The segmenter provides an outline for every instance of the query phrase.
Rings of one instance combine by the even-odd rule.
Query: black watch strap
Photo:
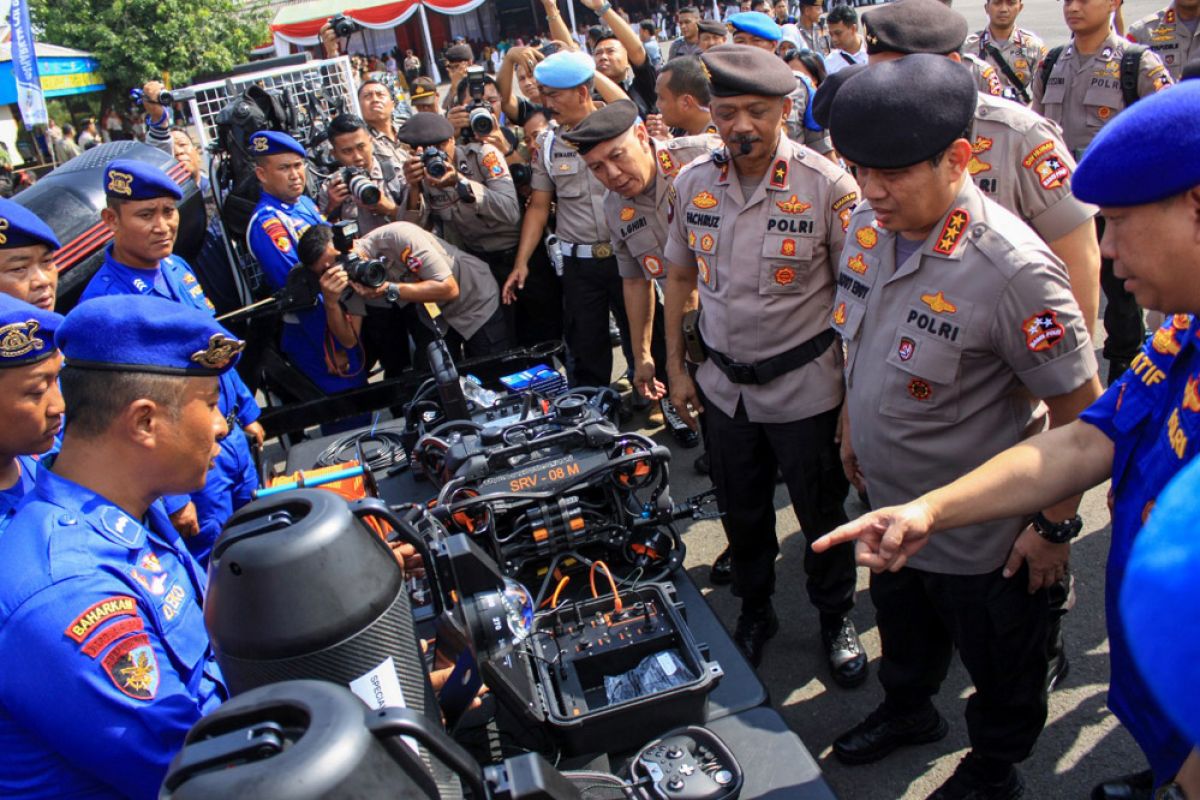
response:
[[[1057,523],[1051,522],[1042,512],[1038,512],[1035,516],[1032,524],[1039,535],[1047,541],[1056,544],[1063,544],[1071,541],[1081,532],[1083,523],[1081,517],[1077,514],[1067,519]]]

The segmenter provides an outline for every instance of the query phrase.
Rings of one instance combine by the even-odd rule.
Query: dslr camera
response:
[[[423,166],[427,174],[433,178],[439,180],[447,174],[449,168],[447,163],[448,157],[445,151],[435,146],[425,146],[421,151],[421,158]]]
[[[372,206],[380,202],[382,198],[382,193],[378,186],[371,180],[363,169],[354,167],[344,167],[341,172],[343,182],[353,197],[361,204],[365,206]]]
[[[477,136],[481,137],[491,134],[494,130],[496,125],[491,106],[484,98],[485,83],[485,72],[482,66],[472,66],[467,69],[467,89],[470,100],[467,106],[470,130]]]
[[[340,254],[336,262],[342,266],[351,281],[370,288],[378,288],[387,281],[387,268],[381,259],[364,259],[353,251],[352,244],[358,237],[358,225],[356,221],[343,221],[333,224],[333,244]]]
[[[343,13],[338,13],[329,19],[328,22],[337,37],[348,37],[359,30],[360,26],[353,20],[347,17]]]

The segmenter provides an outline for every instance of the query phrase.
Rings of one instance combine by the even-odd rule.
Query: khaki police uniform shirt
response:
[[[896,235],[877,227],[868,203],[856,209],[841,257],[832,323],[847,345],[847,400],[853,445],[873,503],[878,507],[906,502],[956,478],[1027,436],[1044,423],[1044,411],[1037,399],[1070,393],[1096,373],[1096,362],[1081,314],[1072,296],[1064,266],[1024,223],[966,182],[955,201],[918,250],[904,264],[895,264]],[[912,567],[947,574],[982,574],[1001,567],[1022,527],[1022,519],[1013,518],[941,532],[908,562]]]
[[[1134,23],[1127,31],[1127,37],[1133,42],[1147,46],[1159,56],[1175,81],[1180,80],[1183,66],[1190,62],[1195,55],[1200,55],[1200,25],[1194,33],[1177,19],[1173,4]]]
[[[1076,164],[1068,151],[1057,127],[1040,115],[1015,102],[980,93],[975,114],[973,153],[967,168],[974,182],[988,197],[1023,219],[1046,243],[1051,243],[1092,219],[1098,211],[1096,207],[1078,200],[1071,191],[1070,180]]]
[[[606,190],[575,149],[561,138],[562,127],[553,125],[538,138],[537,156],[532,166],[531,188],[535,190],[553,192],[556,200],[556,234],[561,241],[588,245],[610,242],[610,236],[604,217],[603,198]]]
[[[801,40],[807,48],[816,52],[822,56],[826,56],[831,52],[832,46],[831,40],[827,33],[821,33],[821,28],[819,24],[814,24],[809,28],[797,22],[797,27],[801,35]]]
[[[1001,82],[997,69],[971,53],[967,52],[962,54],[962,62],[970,71],[976,83],[976,88],[980,93],[998,97],[1002,97],[1004,93],[1004,86]]]
[[[1007,40],[998,40],[993,37],[990,30],[986,29],[970,34],[964,42],[963,51],[970,53],[994,68],[996,77],[1011,99],[1015,98],[1016,87],[1009,79],[1000,64],[987,49],[989,45],[995,48],[1022,84],[1027,94],[1030,92],[1033,76],[1047,53],[1047,48],[1042,39],[1028,30],[1016,28]]]
[[[407,146],[399,141],[388,138],[386,134],[371,126],[368,126],[376,151],[391,159],[401,173],[403,172],[403,167],[409,155]]]
[[[1055,64],[1047,81],[1043,84],[1040,74],[1034,79],[1033,109],[1060,125],[1065,141],[1074,156],[1078,157],[1104,125],[1125,107],[1120,82],[1120,67],[1122,56],[1128,43],[1110,29],[1109,35],[1096,53],[1086,56],[1075,51],[1073,43],[1066,46]],[[1152,51],[1146,51],[1140,61],[1137,91],[1139,97],[1148,96],[1173,82],[1160,58]]]
[[[373,257],[385,259],[388,269],[388,280],[399,283],[413,283],[425,280],[443,281],[453,276],[459,285],[459,296],[451,302],[438,304],[448,324],[467,340],[474,335],[499,308],[499,289],[486,263],[468,253],[463,252],[413,223],[401,221],[378,228],[357,242],[358,246]],[[342,303],[349,314],[365,316],[367,303],[357,294]],[[385,300],[371,305],[388,305]]]
[[[329,208],[329,195],[328,188],[333,177],[323,183],[318,193],[317,206],[331,222],[347,220],[357,220],[360,235],[364,235],[395,220],[386,217],[358,204],[350,193],[336,210]],[[397,204],[396,215],[405,215],[408,187],[403,177],[403,162],[393,165],[393,173],[390,181],[385,180],[379,149],[375,149],[373,163],[368,175],[374,184]],[[341,174],[341,166],[336,174]]]
[[[629,199],[610,191],[604,198],[606,222],[611,235],[620,275],[624,278],[660,279],[665,277],[666,261],[664,253],[668,237],[668,194],[675,178],[683,166],[721,146],[720,138],[711,134],[671,139],[667,141],[651,140],[655,151],[656,169],[654,181],[638,196]]]
[[[665,253],[669,264],[696,269],[701,312],[699,329],[707,346],[738,362],[754,363],[789,351],[828,329],[833,297],[836,259],[859,194],[850,175],[824,158],[781,135],[770,169],[746,198],[726,149],[698,158],[682,170],[675,180],[668,212],[669,236]],[[840,348],[833,345],[815,360],[764,385],[733,384],[710,359],[700,365],[696,380],[709,402],[732,417],[741,401],[751,422],[780,423],[804,419],[838,407],[843,395]]]
[[[521,205],[505,159],[497,148],[489,144],[475,142],[455,145],[455,166],[475,201],[464,201],[454,185],[446,188],[423,186],[422,205],[429,214],[441,221],[447,236],[453,235],[469,249],[478,252],[500,252],[517,247],[520,234]]]

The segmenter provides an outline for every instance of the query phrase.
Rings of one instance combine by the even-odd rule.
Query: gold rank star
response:
[[[787,175],[787,172],[785,168],[781,166],[777,166],[775,170],[775,175],[777,180],[781,181],[785,179]]]

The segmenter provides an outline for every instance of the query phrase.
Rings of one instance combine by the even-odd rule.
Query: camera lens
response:
[[[448,170],[443,154],[435,148],[431,147],[427,147],[422,154],[422,161],[426,172],[432,177],[436,179],[440,179],[446,175]]]
[[[377,288],[383,285],[387,277],[386,268],[382,261],[376,259],[366,260],[354,255],[349,255],[345,260],[344,266],[348,278],[354,282],[370,288]]]
[[[470,112],[469,119],[469,123],[471,128],[474,133],[480,136],[484,136],[492,133],[495,127],[495,123],[489,109],[484,108],[476,108]]]
[[[367,177],[357,170],[345,169],[343,173],[343,180],[351,194],[363,205],[374,205],[380,202],[382,195],[380,189]]]

